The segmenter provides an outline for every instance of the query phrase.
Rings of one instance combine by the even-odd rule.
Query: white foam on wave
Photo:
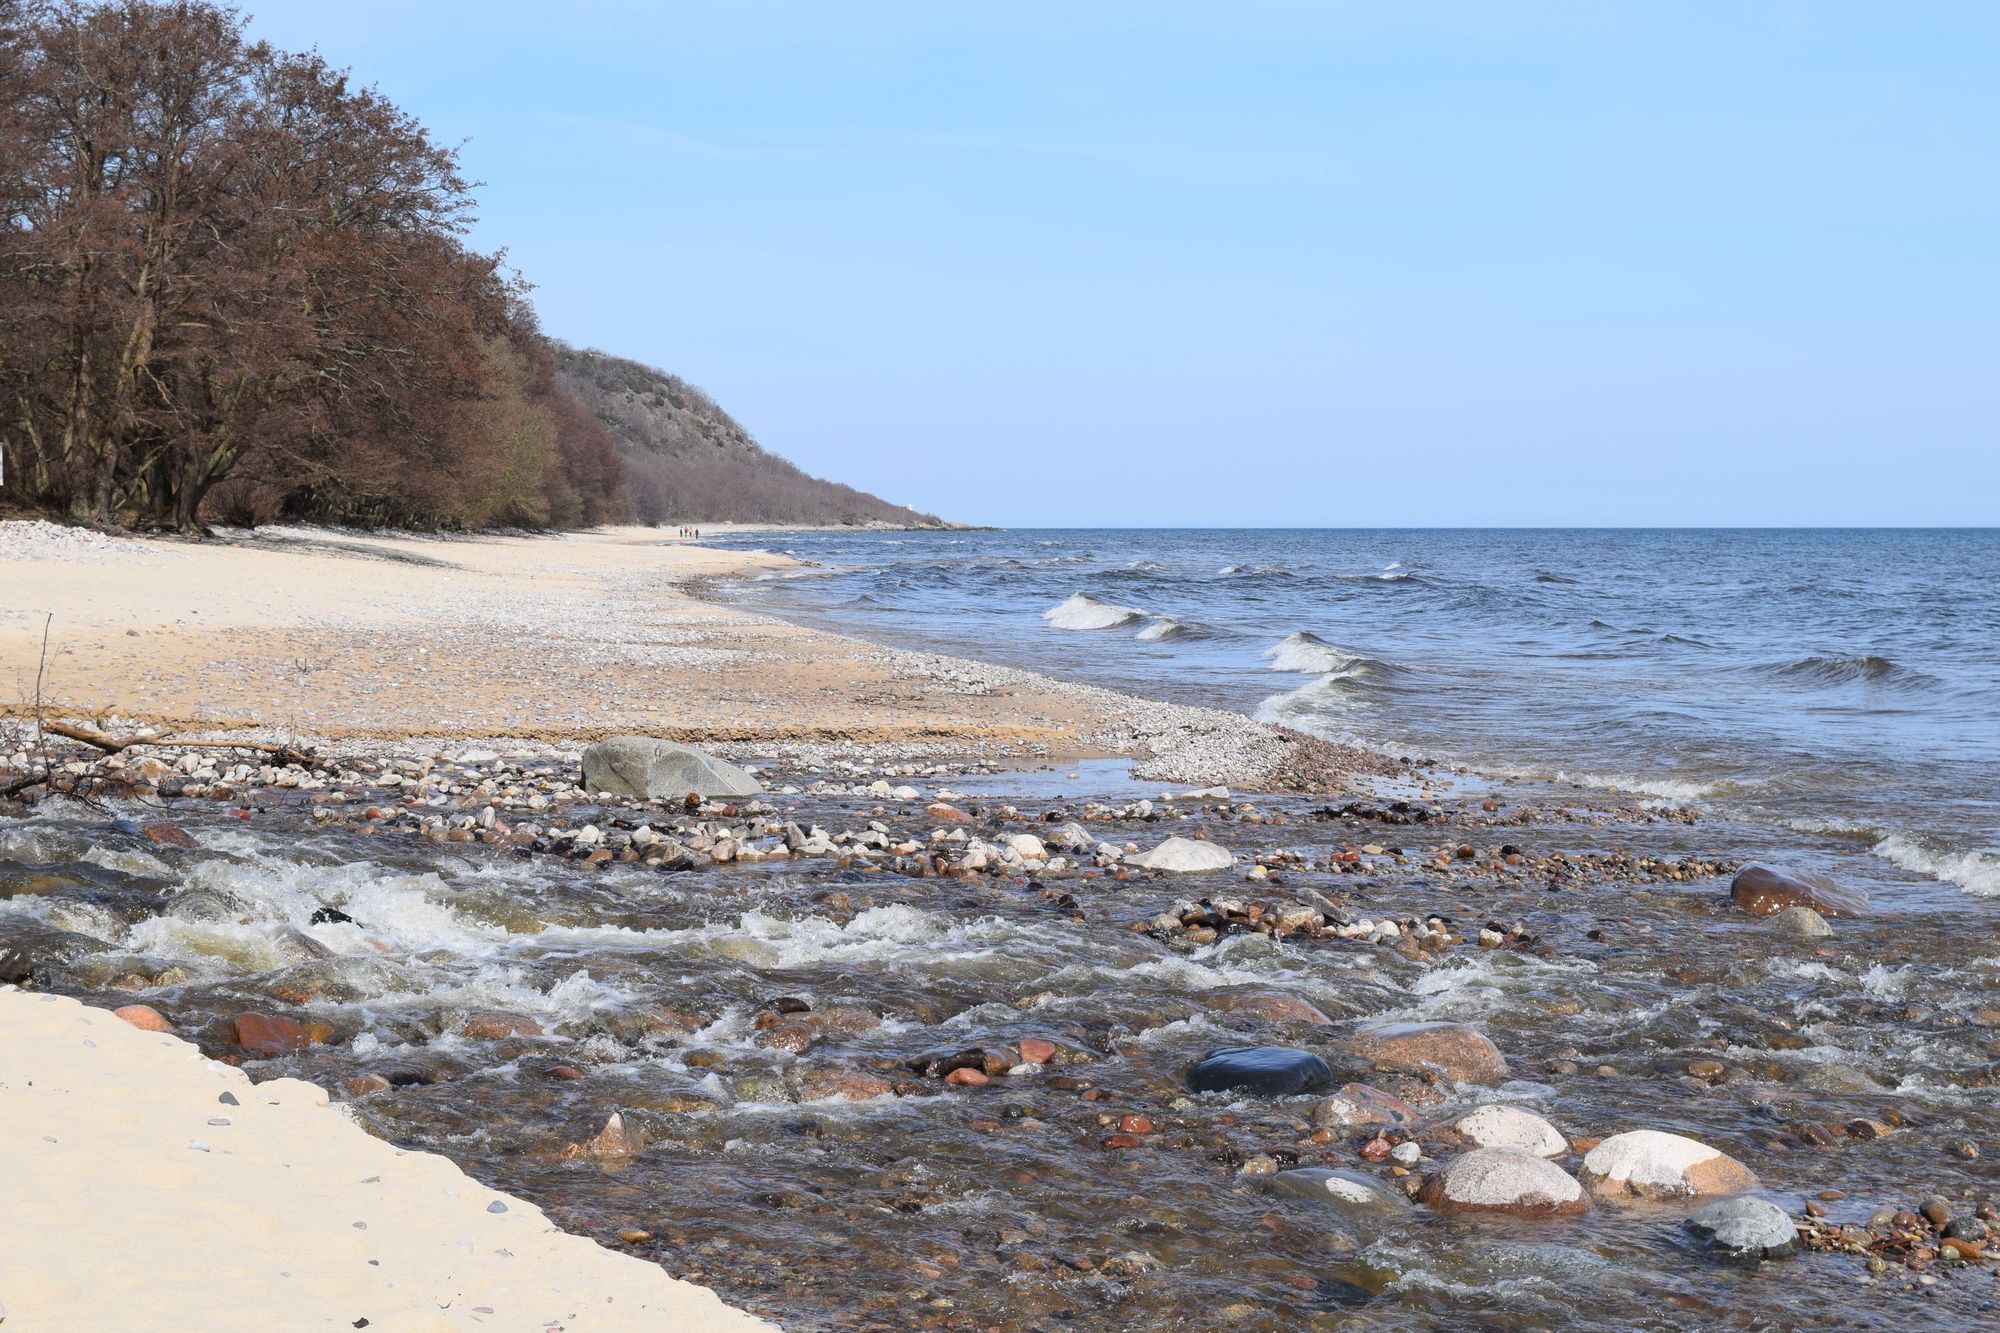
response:
[[[1935,848],[1903,833],[1891,833],[1871,849],[1873,854],[1902,868],[1962,887],[1969,895],[2000,898],[2000,855],[1985,852]]]
[[[1054,628],[1072,630],[1093,630],[1115,628],[1145,618],[1147,613],[1138,608],[1103,601],[1084,593],[1078,593],[1042,613],[1042,618]]]
[[[1308,631],[1300,631],[1290,635],[1264,653],[1274,671],[1321,675],[1347,670],[1361,665],[1365,659],[1343,651]]]

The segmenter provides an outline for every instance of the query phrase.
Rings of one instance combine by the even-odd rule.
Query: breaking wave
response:
[[[1366,663],[1368,659],[1345,652],[1309,632],[1301,631],[1292,634],[1263,653],[1271,661],[1271,670],[1307,674],[1322,674],[1338,672]]]
[[[1935,847],[1903,833],[1891,833],[1872,848],[1873,854],[1902,868],[1942,881],[1957,884],[1975,897],[2000,897],[2000,854]]]
[[[1072,630],[1094,630],[1114,628],[1130,624],[1147,617],[1147,613],[1138,608],[1103,601],[1083,593],[1078,593],[1042,613],[1042,618],[1054,628]]]

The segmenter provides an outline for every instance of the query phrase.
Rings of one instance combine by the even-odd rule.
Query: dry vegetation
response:
[[[92,524],[200,531],[206,523],[301,519],[400,527],[578,527],[630,518],[679,521],[916,519],[866,495],[814,481],[761,450],[707,398],[677,381],[610,358],[695,408],[658,413],[607,391],[539,331],[519,277],[464,243],[474,201],[455,157],[410,116],[319,58],[248,41],[236,11],[192,0],[0,0],[0,436],[7,506]],[[588,388],[587,408],[564,384]]]

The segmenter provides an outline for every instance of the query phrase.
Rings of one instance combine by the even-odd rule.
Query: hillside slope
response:
[[[763,448],[702,390],[671,374],[629,360],[556,343],[558,380],[588,411],[611,430],[626,466],[635,517],[646,523],[772,522],[811,524],[884,524],[898,526],[943,526],[939,520],[845,485],[815,478]]]

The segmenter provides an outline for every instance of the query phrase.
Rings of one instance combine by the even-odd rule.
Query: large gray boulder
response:
[[[760,783],[747,771],[695,748],[662,739],[640,736],[619,736],[593,744],[582,754],[583,784],[587,790],[640,799],[681,800],[692,792],[705,798],[753,796],[761,791]]]

